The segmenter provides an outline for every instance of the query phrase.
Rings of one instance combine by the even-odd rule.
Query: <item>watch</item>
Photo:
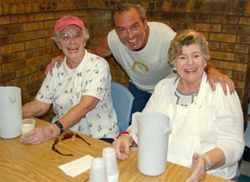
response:
[[[206,171],[210,170],[211,166],[211,163],[207,155],[205,154],[203,154],[202,157],[205,161],[206,163],[205,171],[206,169]]]
[[[62,124],[61,125],[60,121],[57,120],[54,124],[58,125],[57,126],[60,130],[60,134],[62,134],[64,130],[64,128]]]

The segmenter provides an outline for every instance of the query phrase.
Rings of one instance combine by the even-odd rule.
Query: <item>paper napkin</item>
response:
[[[74,177],[88,170],[89,169],[90,169],[92,158],[93,160],[93,157],[89,155],[87,155],[85,156],[70,162],[64,164],[59,166],[59,167],[62,171],[66,173],[66,175],[71,176],[69,177]]]

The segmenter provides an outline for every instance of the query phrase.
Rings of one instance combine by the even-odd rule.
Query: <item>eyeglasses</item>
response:
[[[67,42],[72,39],[73,37],[74,41],[78,41],[82,40],[83,36],[83,33],[81,32],[76,33],[75,35],[73,35],[66,33],[61,33],[60,36],[59,36],[62,41]]]
[[[71,131],[70,131],[66,133],[64,133],[61,137],[61,141],[68,139],[74,139],[75,137],[80,139],[84,141],[86,144],[91,145],[90,143],[86,141],[86,140],[76,133],[75,133]],[[57,138],[54,138],[54,142],[52,146],[52,150],[62,155],[67,156],[73,156],[73,154],[66,154],[61,152],[57,149],[56,148],[55,146],[58,142],[59,144],[60,139],[59,141],[59,137],[55,137]]]

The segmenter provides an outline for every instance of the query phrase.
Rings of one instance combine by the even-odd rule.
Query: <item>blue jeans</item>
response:
[[[132,105],[131,117],[134,112],[141,112],[143,110],[151,95],[152,94],[146,91],[143,91],[137,88],[134,84],[130,82],[129,85],[129,90],[130,90],[134,97],[133,106]],[[131,125],[131,120],[130,123]]]

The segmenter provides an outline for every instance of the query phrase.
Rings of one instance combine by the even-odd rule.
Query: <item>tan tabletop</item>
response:
[[[0,181],[3,182],[73,182],[88,182],[89,170],[73,178],[68,176],[62,171],[60,170],[58,166],[84,156],[86,155],[90,155],[94,157],[101,157],[102,151],[104,147],[112,146],[111,144],[82,135],[84,139],[91,143],[91,146],[87,145],[81,140],[77,138],[74,140],[66,140],[58,143],[56,146],[61,152],[74,154],[74,156],[63,156],[51,150],[53,139],[47,142],[39,145],[27,145],[20,143],[20,137],[12,139],[4,139],[0,138]],[[167,169],[165,173],[161,175],[152,177],[144,175],[137,170],[137,151],[131,151],[128,159],[124,161],[118,161],[118,165],[120,174],[120,178],[119,182],[184,182],[190,175],[190,169],[171,163],[167,162]],[[230,181],[206,174],[204,178],[201,182],[228,182]],[[48,123],[41,120],[37,119],[37,126]]]

